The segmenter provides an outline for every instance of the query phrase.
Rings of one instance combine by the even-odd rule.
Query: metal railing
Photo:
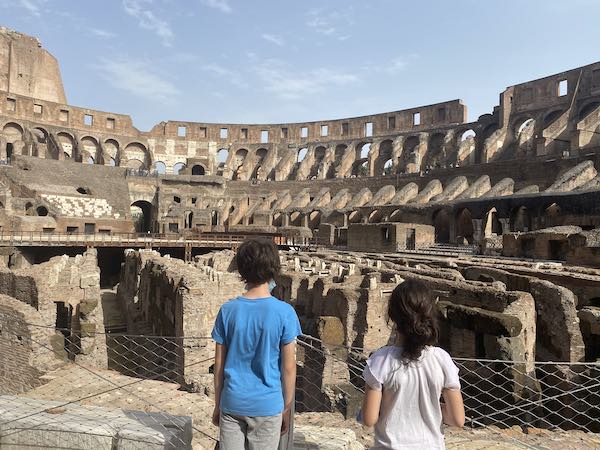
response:
[[[192,444],[212,448],[218,438],[218,429],[210,423],[213,408],[211,371],[214,360],[214,344],[209,337],[169,337],[103,333],[89,333],[23,323],[21,329],[6,327],[0,335],[1,360],[0,371],[11,370],[11,376],[0,377],[0,442],[34,445],[42,434],[47,441],[59,435],[80,446],[62,448],[94,448],[93,442],[110,437],[135,448],[145,449],[171,439],[174,448],[190,448]],[[528,444],[527,435],[516,435],[512,427],[558,430],[578,430],[590,433],[600,433],[600,363],[539,362],[531,366],[515,361],[454,358],[459,369],[467,416],[467,428],[482,430],[519,443],[526,448],[541,448]],[[362,373],[367,355],[363,349],[328,345],[310,336],[303,336],[298,340],[295,433],[306,439],[320,427],[325,427],[315,439],[324,446],[348,438],[369,447],[373,438],[372,431],[361,426],[354,419],[364,392]],[[31,378],[35,365],[47,363],[61,357],[60,367],[41,379]],[[0,317],[3,322],[18,323],[23,320],[16,317]],[[64,336],[64,346],[57,345],[57,336]],[[66,419],[70,429],[61,425]],[[92,340],[96,350],[90,351]],[[134,428],[136,433],[123,432]]]
[[[165,247],[185,247],[234,248],[250,237],[263,237],[273,239],[279,246],[289,246],[305,248],[313,244],[312,239],[269,234],[204,233],[192,234],[172,233],[71,233],[32,231],[11,231],[1,230],[0,235],[0,246],[75,246],[98,247],[131,247],[142,248]]]

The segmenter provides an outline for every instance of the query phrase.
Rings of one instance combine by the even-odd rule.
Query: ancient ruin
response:
[[[126,114],[98,111],[68,104],[57,61],[36,38],[0,27],[0,423],[0,445],[23,445],[22,433],[3,435],[19,419],[16,409],[50,424],[53,414],[67,413],[76,433],[90,433],[76,418],[89,422],[106,409],[104,425],[113,427],[88,449],[119,441],[133,447],[134,437],[154,440],[146,448],[213,448],[215,428],[207,422],[212,408],[212,325],[220,305],[244,289],[231,260],[236,246],[249,235],[269,236],[280,245],[283,269],[274,294],[295,307],[305,334],[299,347],[296,448],[359,449],[369,442],[369,433],[353,422],[362,393],[361,367],[369,352],[393,340],[384,312],[388,294],[402,280],[420,278],[438,295],[442,331],[441,344],[459,363],[471,428],[491,431],[494,440],[510,439],[501,430],[515,425],[543,430],[560,429],[587,448],[600,443],[600,248],[600,67],[600,62],[506,88],[490,112],[469,123],[465,105],[459,100],[359,117],[302,123],[238,124],[166,121],[140,132]],[[49,426],[56,441],[67,439],[67,429]],[[110,390],[132,384],[140,390],[120,395]],[[167,422],[178,431],[161,432]]]

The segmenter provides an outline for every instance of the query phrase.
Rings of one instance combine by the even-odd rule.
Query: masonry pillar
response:
[[[510,218],[500,218],[498,219],[502,227],[502,235],[510,233]]]

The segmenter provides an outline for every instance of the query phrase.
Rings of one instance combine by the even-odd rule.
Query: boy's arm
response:
[[[215,405],[212,418],[212,422],[215,426],[219,426],[220,406],[220,400],[223,383],[223,373],[226,355],[227,355],[227,349],[223,344],[216,343],[215,352],[214,377],[215,401]]]
[[[290,416],[293,404],[295,394],[296,376],[296,345],[295,340],[291,342],[281,346],[282,376],[282,380],[284,400],[284,406],[282,426],[282,435],[288,432],[290,420]]]

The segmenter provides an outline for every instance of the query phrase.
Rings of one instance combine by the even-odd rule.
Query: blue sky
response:
[[[342,118],[407,108],[458,98],[465,100],[472,121],[498,104],[498,95],[505,87],[600,60],[600,0],[320,0],[0,0],[0,24],[40,38],[44,46],[59,59],[69,104],[131,115],[138,129],[147,130],[164,119],[215,122],[270,123]]]

